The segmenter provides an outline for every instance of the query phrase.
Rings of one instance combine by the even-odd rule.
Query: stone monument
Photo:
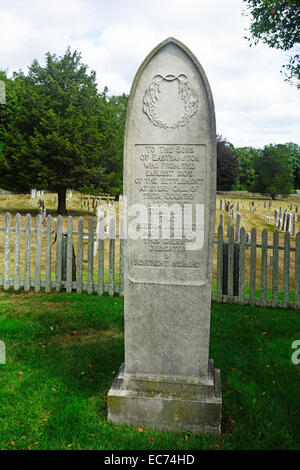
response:
[[[141,65],[133,82],[127,111],[124,150],[124,204],[127,208],[127,233],[124,250],[125,359],[108,394],[108,419],[115,423],[166,430],[220,433],[222,404],[220,375],[209,355],[213,244],[216,196],[216,135],[214,105],[210,88],[205,73],[195,56],[179,41],[170,37],[153,50]]]

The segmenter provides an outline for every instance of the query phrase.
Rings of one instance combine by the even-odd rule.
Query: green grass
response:
[[[222,437],[203,435],[194,436],[190,433],[156,432],[150,429],[140,431],[136,428],[114,425],[106,420],[107,407],[106,396],[123,358],[123,300],[117,297],[113,298],[73,294],[17,294],[0,292],[0,340],[5,341],[7,349],[7,364],[0,367],[0,449],[164,449],[168,450],[221,449],[300,449],[300,367],[291,362],[291,343],[300,337],[300,314],[292,311],[260,309],[213,303],[212,312],[211,345],[210,355],[215,361],[215,366],[221,369],[223,400]]]

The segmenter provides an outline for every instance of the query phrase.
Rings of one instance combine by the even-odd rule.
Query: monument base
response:
[[[138,427],[146,427],[160,430],[179,431],[190,431],[194,433],[202,433],[207,432],[217,434],[221,434],[221,416],[222,404],[220,371],[214,368],[212,359],[210,360],[208,377],[204,379],[185,379],[181,377],[160,377],[145,375],[125,374],[123,363],[108,394],[108,419],[117,424],[125,424]]]

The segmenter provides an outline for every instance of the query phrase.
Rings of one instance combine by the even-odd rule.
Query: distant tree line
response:
[[[244,190],[266,194],[273,198],[278,194],[286,195],[299,188],[300,190],[300,146],[294,143],[278,144],[273,144],[267,145],[262,148],[244,147],[236,148],[221,136],[217,136],[217,190]]]

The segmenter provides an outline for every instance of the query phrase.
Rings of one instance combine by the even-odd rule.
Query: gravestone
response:
[[[221,433],[221,399],[220,374],[209,358],[213,242],[216,202],[216,135],[213,99],[205,73],[195,56],[177,40],[169,38],[152,51],[140,67],[132,85],[127,111],[124,150],[124,195],[127,199],[127,234],[124,250],[125,359],[108,394],[108,417],[112,422],[168,430]],[[163,226],[171,209],[174,215],[184,215],[184,237],[180,236],[177,223],[171,226],[177,231],[169,238]],[[192,236],[188,227],[192,211],[195,231]],[[156,209],[165,215],[158,219]]]

